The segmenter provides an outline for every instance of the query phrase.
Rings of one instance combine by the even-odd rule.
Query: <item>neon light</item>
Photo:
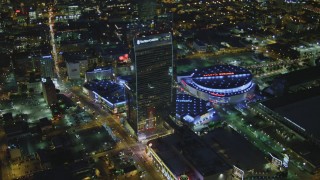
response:
[[[104,69],[106,70],[100,69],[94,69],[94,70],[90,72],[85,72],[88,73],[97,73],[102,72],[100,73],[104,72],[112,71],[109,69]]]
[[[202,75],[205,77],[216,76],[223,76],[230,75],[234,75],[234,72],[224,72],[220,73],[214,73],[206,74]]]
[[[42,56],[43,59],[52,58],[52,56],[50,55],[46,56]]]
[[[16,10],[16,13],[20,13],[21,11],[20,10]]]
[[[207,74],[203,75],[204,77],[213,76],[218,76],[218,73],[210,73],[212,74]]]
[[[292,121],[286,117],[284,117],[285,119],[297,127],[304,131],[306,130],[300,126]]]
[[[185,87],[187,85],[185,81],[183,80],[181,80],[181,82]]]
[[[189,103],[193,102],[193,101],[189,99],[185,100],[181,100],[177,99],[176,102],[191,102]]]
[[[212,92],[209,94],[216,96],[222,97],[226,95],[221,94],[217,94],[217,93]]]
[[[130,90],[132,89],[125,83],[124,84],[126,87],[127,88]]]

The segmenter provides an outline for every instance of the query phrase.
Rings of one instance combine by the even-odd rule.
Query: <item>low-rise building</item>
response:
[[[102,81],[97,80],[93,80],[93,81],[88,82],[83,85],[83,92],[88,95],[95,101],[99,103],[104,107],[113,113],[118,113],[123,112],[125,111],[127,107],[124,89],[124,87],[112,81],[108,80],[100,80]]]
[[[181,134],[176,133],[169,136],[149,141],[146,149],[148,156],[152,158],[152,161],[155,165],[165,177],[169,180],[173,180],[178,179],[183,177],[187,177],[187,179],[195,179],[204,180],[219,179],[223,180],[231,177],[231,171],[232,167],[225,161],[214,151],[210,148],[203,144],[203,142],[198,139],[194,137],[189,136],[185,137],[185,136]]]

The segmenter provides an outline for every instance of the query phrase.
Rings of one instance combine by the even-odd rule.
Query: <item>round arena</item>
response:
[[[246,99],[247,93],[253,91],[254,84],[252,81],[252,75],[250,71],[244,68],[236,66],[230,65],[218,65],[214,66],[201,69],[195,69],[190,75],[182,76],[178,76],[177,80],[181,85],[184,89],[194,96],[204,100],[213,102],[222,103],[235,103],[240,102]]]

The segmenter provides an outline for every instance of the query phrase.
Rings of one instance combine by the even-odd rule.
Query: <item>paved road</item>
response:
[[[161,174],[162,173],[157,172],[156,168],[152,164],[151,160],[147,156],[145,152],[145,144],[138,142],[128,134],[124,128],[119,121],[118,117],[109,113],[105,110],[101,109],[99,105],[96,104],[87,97],[77,88],[72,88],[72,92],[76,97],[76,98],[80,100],[82,106],[84,106],[88,109],[95,112],[95,116],[97,119],[82,126],[80,129],[91,128],[96,126],[100,126],[105,124],[112,128],[113,131],[120,140],[120,141],[117,145],[115,150],[111,150],[109,153],[115,152],[119,152],[125,149],[131,149],[133,152],[133,158],[139,165],[143,169],[147,172],[145,178],[156,180],[164,179]],[[103,154],[97,154],[96,157],[106,155],[102,153]]]

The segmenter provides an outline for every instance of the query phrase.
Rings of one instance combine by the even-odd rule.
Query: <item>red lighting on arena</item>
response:
[[[188,84],[183,80],[181,80],[181,83],[185,86]]]
[[[222,97],[226,95],[220,94],[216,94],[218,93],[211,92],[210,94],[214,96],[217,96]]]
[[[219,73],[214,73],[206,74],[202,75],[205,77],[216,76],[223,76],[230,75],[234,75],[234,72],[223,72]]]

